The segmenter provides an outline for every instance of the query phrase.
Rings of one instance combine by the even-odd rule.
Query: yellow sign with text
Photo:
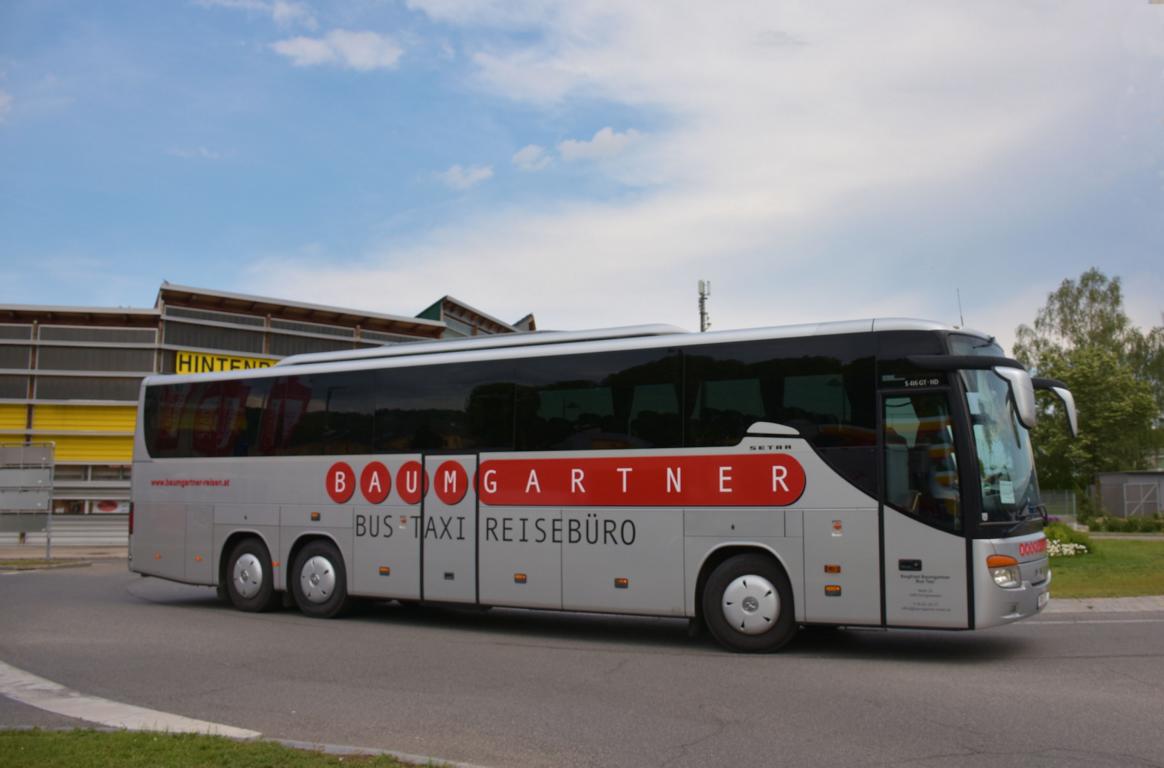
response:
[[[178,351],[176,354],[175,373],[180,374],[241,370],[270,367],[274,364],[274,360],[258,358],[253,358],[189,351]]]

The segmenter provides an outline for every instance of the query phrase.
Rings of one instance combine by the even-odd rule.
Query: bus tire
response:
[[[271,610],[278,605],[279,597],[274,588],[272,560],[265,544],[257,537],[248,537],[237,543],[231,551],[225,573],[225,592],[230,602],[236,609],[249,612],[263,612]]]
[[[350,605],[346,585],[346,573],[341,553],[330,540],[317,539],[306,544],[299,552],[295,559],[291,582],[292,593],[301,612],[308,616],[318,618],[332,618],[343,614]]]
[[[706,582],[701,599],[704,620],[713,637],[726,648],[736,652],[774,652],[791,640],[797,629],[791,586],[786,575],[778,563],[768,556],[752,553],[733,556],[716,567]]]

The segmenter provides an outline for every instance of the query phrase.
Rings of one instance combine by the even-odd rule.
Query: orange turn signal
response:
[[[514,582],[517,584],[527,584],[527,574],[523,573],[514,573]]]
[[[1018,562],[1014,557],[1005,555],[989,555],[986,561],[988,568],[1000,568],[1017,566]]]
[[[840,565],[836,564],[826,564],[824,567],[824,572],[831,574],[839,574],[842,570]]]
[[[620,577],[614,579],[614,587],[621,589],[625,589],[629,588],[629,579],[627,578]]]
[[[314,511],[310,513],[310,520],[316,522],[321,520],[321,515],[319,511]]]
[[[842,589],[840,585],[825,585],[825,592],[826,596],[840,596],[842,593]]]
[[[391,572],[390,567],[386,566],[380,566],[378,570],[380,576],[389,576]]]

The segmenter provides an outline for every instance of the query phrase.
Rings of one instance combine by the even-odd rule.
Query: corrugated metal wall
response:
[[[0,404],[0,430],[9,431],[22,431],[26,429],[27,406],[23,404]]]
[[[37,436],[37,440],[53,441],[56,446],[55,460],[59,462],[72,461],[121,463],[129,463],[132,459],[133,437],[101,436],[78,436],[74,435],[58,436],[49,436]]]
[[[33,428],[37,430],[56,430],[74,432],[115,432],[132,434],[135,428],[136,406],[98,406],[42,404],[34,406]]]

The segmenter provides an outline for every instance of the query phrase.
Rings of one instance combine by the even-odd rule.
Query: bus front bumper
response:
[[[988,574],[978,579],[976,615],[976,626],[982,628],[1006,624],[1036,615],[1046,608],[1049,602],[1052,576],[1048,559],[1021,564],[1022,581],[1019,587],[1006,588],[998,586]]]

